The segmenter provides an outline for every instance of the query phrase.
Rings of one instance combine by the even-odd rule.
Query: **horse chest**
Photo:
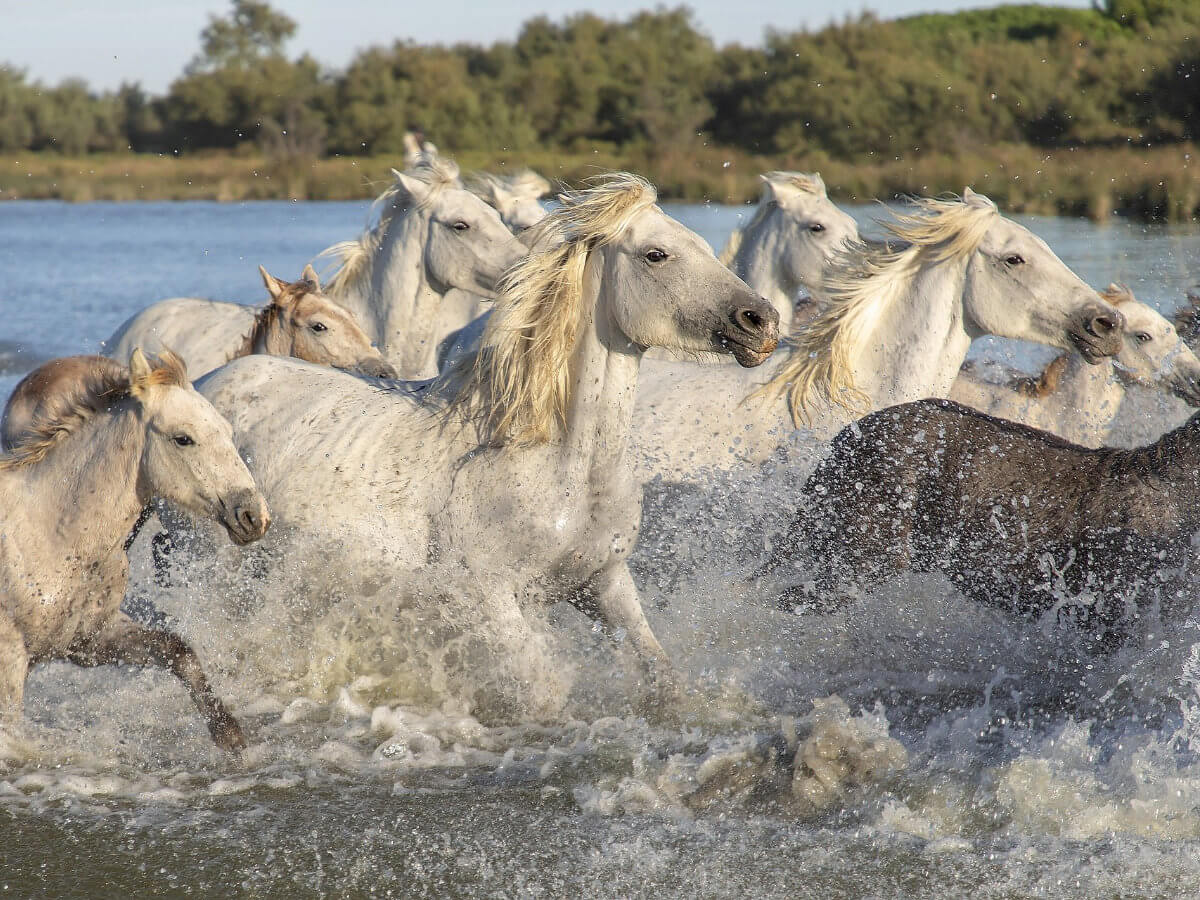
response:
[[[553,465],[523,467],[520,472],[480,468],[468,482],[458,484],[447,507],[446,524],[467,556],[483,552],[506,564],[544,574],[551,572],[573,573],[585,578],[612,561],[614,556],[623,558],[633,549],[640,517],[640,499],[617,489],[618,485],[602,479],[577,479]]]

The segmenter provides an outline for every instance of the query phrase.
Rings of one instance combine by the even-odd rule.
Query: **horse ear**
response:
[[[301,275],[301,279],[311,283],[314,291],[318,292],[321,290],[319,277],[314,267],[309,262],[305,267]]]
[[[392,173],[399,187],[416,203],[422,202],[428,195],[430,187],[422,181],[397,170],[393,167]]]
[[[131,391],[137,393],[146,387],[152,372],[152,368],[140,346],[132,351],[129,362]]]
[[[277,301],[284,292],[286,284],[268,273],[264,266],[260,265],[259,271],[265,286],[273,301]]]
[[[964,204],[971,206],[984,208],[997,209],[996,205],[991,199],[967,186],[964,189],[962,200]]]

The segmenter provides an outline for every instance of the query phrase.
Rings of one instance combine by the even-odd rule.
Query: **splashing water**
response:
[[[385,571],[360,574],[353,594],[327,575],[334,559],[320,553],[280,562],[266,547],[243,553],[199,534],[197,548],[180,548],[169,588],[155,585],[145,534],[133,548],[134,588],[188,637],[246,727],[251,745],[238,763],[216,752],[181,687],[163,673],[45,665],[29,679],[26,727],[0,735],[0,884],[22,895],[62,882],[147,892],[346,894],[583,893],[602,895],[1014,896],[1185,895],[1200,888],[1200,866],[1190,848],[1200,829],[1200,639],[1194,622],[1159,622],[1152,609],[1143,630],[1109,656],[1090,655],[1082,638],[1052,620],[1018,621],[965,600],[940,576],[897,577],[835,612],[793,615],[774,608],[776,585],[753,577],[794,508],[796,490],[825,447],[802,436],[763,470],[715,474],[702,487],[651,483],[634,570],[651,623],[684,676],[685,693],[673,717],[639,710],[632,654],[567,605],[534,611],[448,568],[415,584]],[[264,226],[262,207],[238,222],[239,208],[148,206],[100,220],[85,206],[67,220],[52,206],[28,214],[45,247],[0,223],[2,254],[57,254],[51,235],[58,226],[81,248],[114,225],[190,248],[208,228],[206,262],[180,263],[138,293],[122,283],[80,312],[22,310],[29,341],[47,355],[82,350],[128,314],[118,303],[146,304],[214,272],[247,269],[243,278],[197,292],[254,299],[254,267],[235,258]],[[1093,284],[1126,279],[1143,299],[1166,303],[1180,284],[1178,253],[1200,249],[1195,232],[1116,227],[1100,231],[1083,222],[1032,220],[1032,227]],[[1187,416],[1179,403],[1133,389],[1116,425],[1119,444],[1141,444]],[[351,209],[281,205],[278,237],[321,249]],[[710,206],[672,211],[719,244],[738,212]],[[306,252],[293,247],[253,259],[284,269]],[[48,292],[32,265],[12,266],[34,296]],[[78,338],[49,337],[78,319]]]

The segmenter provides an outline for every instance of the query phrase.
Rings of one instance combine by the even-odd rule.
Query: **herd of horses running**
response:
[[[671,705],[680,684],[644,613],[628,562],[639,536],[643,484],[654,478],[704,487],[716,472],[763,464],[798,434],[836,438],[797,498],[793,523],[774,544],[765,568],[790,580],[781,607],[814,616],[903,569],[944,572],[970,598],[1026,616],[1064,615],[1110,648],[1148,606],[1188,600],[1180,580],[1200,517],[1200,417],[1138,451],[1103,447],[1127,384],[1149,385],[1200,407],[1200,361],[1173,324],[1120,287],[1090,288],[1038,238],[969,188],[960,199],[917,199],[887,222],[884,240],[861,238],[853,219],[830,202],[819,175],[768,172],[755,215],[733,235],[719,260],[703,239],[664,213],[650,184],[634,174],[609,174],[543,208],[550,184],[533,173],[463,182],[454,163],[433,156],[400,173],[377,201],[378,220],[358,238],[329,248],[337,271],[324,285],[311,265],[291,284],[260,270],[270,299],[262,308],[190,298],[166,299],[134,315],[103,345],[106,355],[55,359],[27,375],[6,404],[0,463],[0,717],[19,723],[28,668],[49,659],[168,667],[187,687],[218,746],[233,752],[246,745],[241,726],[212,691],[196,655],[177,634],[139,624],[120,610],[129,579],[128,539],[157,502],[222,526],[236,545],[266,539],[278,560],[337,559],[332,577],[345,595],[449,576],[488,584],[498,628],[519,621],[526,603],[568,601],[634,650],[646,701]],[[963,363],[972,340],[985,334],[1029,340],[1063,351],[1037,379],[990,380]]]

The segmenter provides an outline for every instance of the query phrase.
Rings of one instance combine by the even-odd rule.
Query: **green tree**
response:
[[[284,55],[285,42],[294,33],[295,25],[288,17],[255,0],[233,0],[231,14],[226,18],[213,17],[201,35],[202,50],[188,67],[185,75],[172,84],[163,105],[166,129],[172,142],[185,147],[231,147],[255,141],[280,153],[312,155],[323,151],[330,86],[316,61],[307,55],[293,62]]]
[[[188,66],[188,74],[233,68],[249,68],[266,58],[283,56],[285,43],[295,34],[296,23],[286,15],[271,8],[267,3],[256,0],[232,0],[233,10],[227,18],[211,16],[208,26],[201,32],[201,51]]]

